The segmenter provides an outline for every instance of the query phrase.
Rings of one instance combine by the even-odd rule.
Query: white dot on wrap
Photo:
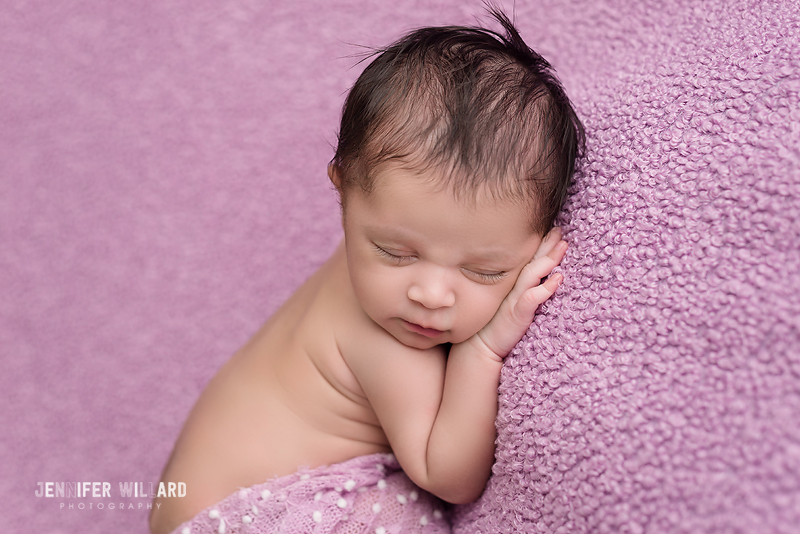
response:
[[[246,524],[248,524],[252,523],[252,518],[248,515],[246,515],[242,517],[242,522]]]
[[[321,500],[322,496],[323,496],[321,491],[319,492],[317,492],[314,497],[314,501],[317,502]]]
[[[440,510],[436,509],[437,510],[434,510],[433,514],[436,519],[441,519],[442,517],[442,513]]]
[[[181,534],[191,534],[191,530],[190,527],[184,527],[181,532]]]
[[[252,511],[254,515],[258,515],[258,507],[257,509],[256,505],[252,505],[251,510]]]
[[[249,491],[249,489],[241,489],[238,494],[240,499],[244,499],[243,500],[247,498]]]
[[[426,526],[428,523],[428,519],[426,515],[422,515],[420,518],[420,523],[422,526]]]
[[[208,516],[208,517],[212,519],[216,519],[220,518],[220,513],[218,510],[214,509],[213,509],[209,511]]]
[[[300,476],[300,480],[304,480],[302,481],[308,480],[310,479],[310,475],[306,473],[307,474],[303,474]]]
[[[375,530],[375,534],[386,534],[387,530],[383,527],[377,527]]]
[[[264,500],[268,499],[271,495],[271,494],[270,490],[266,489],[261,492],[261,496],[262,500]]]
[[[382,479],[378,481],[377,486],[378,488],[382,490],[386,488],[387,486],[386,480]]]
[[[349,480],[344,484],[344,488],[348,491],[352,491],[356,485],[356,483],[353,479]]]
[[[221,517],[219,526],[217,530],[218,534],[225,534],[226,530],[226,525],[224,519],[223,520]]]
[[[312,518],[314,522],[319,523],[322,521],[322,513],[319,511],[314,511],[312,515]]]
[[[405,505],[408,502],[406,497],[402,494],[397,494],[397,501],[401,504]]]
[[[373,513],[377,514],[381,511],[381,507],[380,503],[374,503],[371,508]]]
[[[409,495],[410,500],[415,502],[418,500],[419,496],[418,492],[412,490]]]
[[[336,504],[340,508],[344,508],[346,507],[348,503],[347,502],[344,498],[339,498]]]

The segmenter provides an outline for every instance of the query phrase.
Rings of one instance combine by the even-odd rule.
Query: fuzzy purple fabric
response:
[[[566,281],[505,364],[500,390],[497,460],[487,491],[476,504],[460,509],[454,532],[461,534],[512,532],[573,533],[800,533],[800,97],[800,10],[789,2],[651,2],[643,4],[613,0],[579,3],[564,26],[590,38],[581,45],[605,51],[614,72],[588,72],[574,98],[587,127],[588,152],[563,218],[571,248],[562,266]]]
[[[121,495],[121,484],[156,482],[186,415],[211,376],[333,249],[341,236],[337,202],[325,176],[344,92],[358,74],[352,44],[382,45],[420,24],[471,24],[483,6],[456,0],[303,0],[166,0],[155,2],[72,0],[40,3],[12,0],[0,3],[0,426],[0,497],[4,531],[69,533],[146,532],[148,497]],[[517,0],[513,4],[523,37],[554,64],[588,129],[588,151],[563,219],[571,246],[562,268],[566,281],[507,363],[502,377],[496,466],[483,498],[455,511],[456,534],[511,532],[582,533],[796,533],[800,524],[800,92],[800,9],[786,0]],[[38,481],[109,481],[113,498],[36,498]]]
[[[221,532],[255,534],[431,534],[450,534],[451,530],[440,500],[416,486],[402,470],[393,454],[380,453],[352,458],[344,462],[314,469],[301,468],[297,472],[246,488],[241,488],[221,501],[199,512],[195,517],[175,528],[172,534],[217,534]]]

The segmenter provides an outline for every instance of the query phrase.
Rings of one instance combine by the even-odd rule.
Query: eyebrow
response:
[[[518,257],[513,256],[504,249],[485,249],[478,251],[474,251],[470,254],[470,258],[479,262],[483,262],[503,264],[515,264],[515,265],[521,261]]]

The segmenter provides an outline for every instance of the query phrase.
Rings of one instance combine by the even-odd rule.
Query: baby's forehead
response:
[[[425,186],[417,190],[418,195],[449,195],[455,202],[450,208],[469,211],[481,206],[491,205],[505,207],[512,210],[521,205],[527,210],[535,210],[539,199],[533,196],[530,189],[520,184],[508,185],[513,181],[522,181],[517,177],[507,178],[503,180],[492,180],[476,175],[472,175],[450,168],[432,165],[428,166],[412,165],[402,162],[390,162],[379,165],[372,174],[368,191],[372,192],[381,187],[391,189],[398,186],[402,186],[404,181],[419,182]]]
[[[385,166],[376,177],[370,190],[365,192],[366,200],[372,205],[374,217],[379,220],[383,219],[389,223],[396,219],[440,220],[437,216],[444,215],[448,220],[459,221],[465,228],[472,227],[473,221],[480,220],[484,226],[493,228],[498,233],[533,234],[533,222],[537,213],[537,204],[526,197],[506,191],[502,192],[494,191],[482,182],[464,184],[445,178],[441,172],[432,171],[424,172],[409,169],[403,166]],[[500,244],[503,239],[498,239],[495,244]]]

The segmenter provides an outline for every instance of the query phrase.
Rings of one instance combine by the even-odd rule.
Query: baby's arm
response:
[[[468,340],[452,347],[447,365],[444,394],[439,412],[431,434],[427,455],[428,475],[431,479],[440,479],[450,486],[454,502],[470,502],[480,495],[489,477],[494,457],[495,421],[497,410],[497,392],[503,359],[523,336],[530,325],[538,306],[552,296],[564,278],[557,274],[540,283],[561,261],[568,245],[561,238],[560,230],[555,230],[545,238],[533,259],[521,272],[514,287],[488,325]]]
[[[560,240],[560,231],[553,231],[545,238],[534,258],[522,271],[514,287],[488,325],[470,339],[452,347],[445,368],[444,355],[402,347],[399,352],[373,353],[369,366],[359,357],[353,369],[376,413],[398,460],[409,477],[419,486],[450,502],[463,503],[475,500],[481,493],[489,476],[493,461],[498,384],[503,359],[525,333],[539,305],[554,293],[562,278],[556,275],[539,284],[560,262],[566,250],[566,243]]]

